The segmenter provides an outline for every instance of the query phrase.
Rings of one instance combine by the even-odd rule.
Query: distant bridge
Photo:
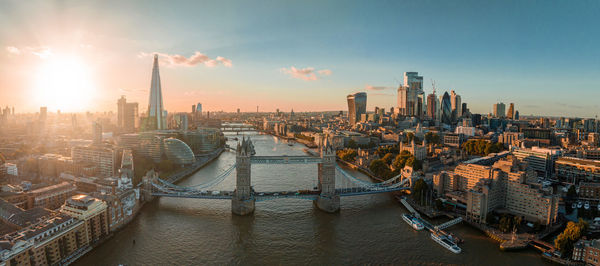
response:
[[[235,133],[244,132],[257,131],[256,127],[254,125],[248,124],[231,124],[225,123],[221,125],[220,130],[223,132],[237,132]]]
[[[244,138],[236,150],[236,163],[219,175],[204,183],[191,186],[179,186],[153,176],[144,178],[145,197],[149,198],[156,197],[165,197],[232,200],[232,213],[246,215],[254,211],[256,201],[262,201],[289,198],[312,200],[318,208],[328,212],[334,212],[339,210],[340,197],[356,196],[369,194],[384,193],[405,190],[409,189],[410,179],[404,179],[400,175],[380,183],[373,183],[359,179],[346,172],[336,164],[334,151],[327,143],[321,150],[320,157],[308,156],[253,156],[252,142]],[[315,189],[307,190],[293,190],[258,192],[251,186],[251,164],[317,164],[319,169],[318,174],[318,185]],[[236,169],[236,189],[232,191],[226,190],[209,190],[221,182]],[[341,183],[336,185],[336,171],[342,174]]]

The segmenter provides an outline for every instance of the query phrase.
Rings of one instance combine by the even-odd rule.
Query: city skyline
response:
[[[324,111],[347,110],[345,96],[360,91],[368,92],[367,109],[396,107],[397,91],[403,73],[414,71],[423,76],[425,96],[432,92],[431,80],[436,80],[437,96],[455,90],[473,113],[491,113],[493,104],[498,102],[513,103],[521,115],[540,115],[594,117],[599,107],[594,101],[600,94],[595,87],[598,82],[597,46],[600,35],[593,30],[598,23],[593,16],[599,5],[584,6],[580,3],[548,5],[535,14],[530,12],[539,6],[517,2],[496,2],[492,8],[465,1],[466,6],[455,3],[406,2],[363,7],[359,4],[342,7],[334,2],[267,6],[223,3],[206,3],[200,20],[191,11],[200,7],[191,5],[167,8],[159,2],[142,5],[123,3],[116,9],[103,8],[103,4],[43,2],[39,3],[4,2],[0,12],[6,19],[0,25],[0,80],[5,87],[0,93],[2,106],[16,106],[17,112],[37,112],[40,106],[48,106],[48,111],[116,111],[115,100],[124,94],[129,101],[145,106],[150,85],[150,60],[155,52],[161,57],[164,108],[170,112],[187,112],[192,104],[202,101],[204,110],[234,112],[237,108],[250,113],[260,106],[260,111]],[[413,11],[396,16],[394,10]],[[128,12],[135,8],[138,12],[131,17]],[[550,20],[554,15],[564,19]],[[409,36],[412,42],[402,41]],[[223,12],[205,12],[212,9]]]

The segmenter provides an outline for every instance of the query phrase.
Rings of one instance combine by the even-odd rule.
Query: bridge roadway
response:
[[[289,156],[286,155],[282,156],[251,156],[251,164],[310,164],[321,163],[322,161],[321,157],[309,156],[302,156],[304,155],[296,156]]]
[[[164,191],[151,193],[154,196],[165,197],[188,198],[211,199],[232,199],[233,191],[219,191],[204,190],[200,191],[183,192],[179,191],[165,192]],[[254,197],[257,201],[261,201],[284,198],[295,198],[311,200],[315,200],[321,192],[316,190],[300,191],[296,190],[294,191],[259,192],[254,192]],[[356,187],[354,188],[344,188],[336,189],[336,194],[341,197],[350,196],[354,196],[406,190],[410,188],[406,187],[386,188],[373,189]]]

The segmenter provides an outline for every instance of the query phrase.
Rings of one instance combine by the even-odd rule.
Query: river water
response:
[[[313,207],[312,201],[296,199],[281,199],[256,203],[256,209],[253,215],[243,217],[231,215],[229,200],[218,200],[162,198],[145,205],[136,219],[99,247],[93,250],[77,261],[75,265],[216,265],[231,264],[254,265],[277,264],[294,265],[303,264],[320,265],[343,264],[410,264],[531,265],[544,264],[538,253],[532,250],[508,253],[499,251],[498,244],[476,230],[464,225],[457,225],[447,230],[466,240],[461,246],[463,252],[458,255],[451,253],[431,240],[425,231],[416,232],[401,219],[401,214],[407,211],[388,194],[375,194],[341,198],[341,212],[334,214],[325,213]],[[254,165],[252,169],[252,182],[256,191],[273,191],[303,189],[311,189],[316,185],[317,165]],[[267,135],[251,135],[258,155],[303,155],[304,146],[296,143],[292,147],[274,137]],[[201,183],[221,173],[235,162],[235,153],[225,152],[219,158],[179,184],[190,185]],[[235,182],[235,171],[215,188],[233,191]],[[354,175],[368,180],[364,175],[348,170]],[[236,141],[229,141],[233,147]]]

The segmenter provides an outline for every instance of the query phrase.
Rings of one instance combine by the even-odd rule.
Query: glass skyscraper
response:
[[[155,129],[159,130],[166,129],[166,117],[163,116],[164,112],[161,85],[159,72],[158,59],[158,55],[154,54],[154,59],[152,72],[152,76],[149,101],[148,110],[147,116],[148,116],[149,129]]]
[[[449,95],[446,91],[442,97],[441,106],[441,122],[450,125],[451,123],[452,108],[451,104],[451,100]]]
[[[348,116],[350,124],[354,126],[361,118],[362,114],[366,114],[367,93],[363,92],[358,92],[358,93],[347,95],[348,107]]]

